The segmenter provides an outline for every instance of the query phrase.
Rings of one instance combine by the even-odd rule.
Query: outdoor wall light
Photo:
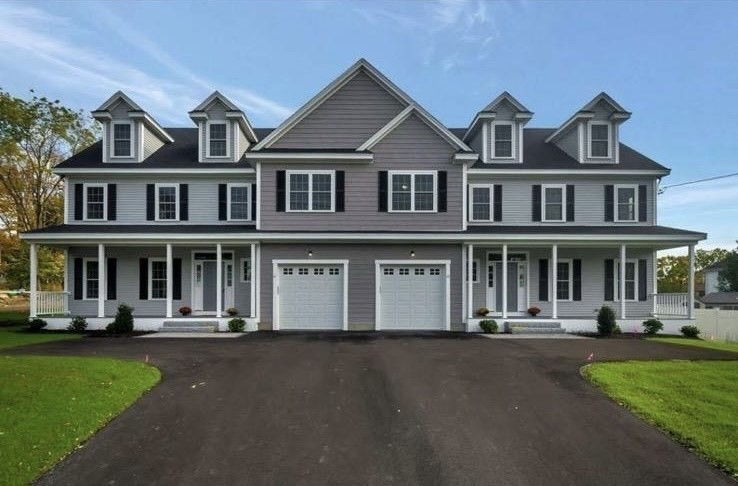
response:
[[[410,251],[410,256],[411,258],[415,258],[415,251],[413,250]]]
[[[313,254],[312,250],[308,250],[307,255],[308,253],[308,257],[312,257],[313,255]]]

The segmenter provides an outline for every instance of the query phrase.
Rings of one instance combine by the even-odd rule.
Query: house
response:
[[[726,292],[718,291],[709,293],[699,299],[700,307],[710,309],[733,310],[738,310],[738,292]]]
[[[54,171],[65,179],[65,224],[23,234],[31,249],[32,315],[45,315],[51,329],[64,327],[72,316],[86,316],[92,329],[108,324],[121,301],[133,305],[137,328],[156,329],[194,319],[179,316],[179,307],[192,307],[195,320],[226,328],[226,309],[236,307],[252,329],[419,330],[477,331],[482,307],[503,325],[528,323],[528,308],[539,307],[536,324],[571,331],[594,329],[596,311],[604,304],[614,307],[624,330],[655,314],[678,327],[692,317],[693,294],[661,295],[656,293],[656,251],[686,246],[694,268],[694,247],[706,234],[657,225],[657,184],[670,170],[620,142],[620,127],[632,115],[606,93],[597,95],[556,128],[526,128],[534,114],[508,92],[502,93],[473,116],[469,127],[448,128],[362,58],[276,128],[254,128],[243,111],[217,91],[189,112],[193,128],[165,128],[124,93],[116,93],[92,114],[103,126],[102,140],[58,165]],[[41,292],[36,286],[38,244],[62,248],[67,256],[65,292]]]
[[[716,263],[707,267],[702,270],[704,278],[704,295],[705,295],[721,291],[720,290],[718,285],[719,281],[719,273],[723,270],[724,264],[723,260]]]

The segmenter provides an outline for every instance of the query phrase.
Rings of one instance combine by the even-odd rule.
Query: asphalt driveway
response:
[[[736,354],[632,340],[491,340],[474,336],[449,334],[418,336],[371,334],[265,334],[223,340],[123,339],[94,338],[35,346],[24,351],[41,354],[103,355],[150,361],[164,372],[159,385],[39,481],[45,485],[291,485],[378,484],[423,485],[677,485],[736,485],[731,479],[611,401],[580,377],[578,370],[591,352],[596,360],[660,358],[703,359],[734,359]]]

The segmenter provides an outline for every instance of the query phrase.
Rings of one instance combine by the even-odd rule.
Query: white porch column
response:
[[[64,259],[64,264],[63,287],[63,309],[65,313],[69,312],[69,275],[69,249],[66,247],[63,251]]]
[[[655,316],[657,312],[657,305],[658,283],[658,255],[657,251],[653,251],[653,264],[652,287],[652,314]]]
[[[104,244],[100,243],[98,246],[98,313],[97,317],[105,317],[106,278],[105,273],[105,249]]]
[[[255,243],[250,243],[250,270],[251,274],[250,279],[250,317],[255,319],[256,315],[256,298],[255,275],[254,271],[255,267]]]
[[[507,252],[508,249],[507,244],[503,244],[502,247],[502,318],[506,320],[508,311],[507,307],[508,275],[507,261],[508,257]]]
[[[216,263],[217,267],[216,272],[216,294],[217,298],[216,313],[216,317],[222,317],[223,290],[222,259],[222,245],[218,242],[216,249]]]
[[[171,319],[172,315],[173,286],[173,267],[172,244],[170,243],[166,245],[166,283],[166,317]]]
[[[554,244],[552,247],[552,256],[551,254],[552,262],[551,288],[552,310],[552,318],[557,320],[558,316],[558,301],[557,297],[558,281],[558,245]]]
[[[687,306],[690,306],[687,310],[687,317],[693,320],[694,316],[694,245],[689,245],[689,278],[687,286]]]
[[[35,243],[31,243],[30,246],[30,310],[29,316],[32,318],[37,317],[37,276],[38,267],[37,254],[37,247]]]
[[[620,250],[619,282],[620,311],[620,318],[625,320],[626,316],[626,297],[625,293],[626,285],[626,280],[625,276],[626,272],[626,246],[621,243]],[[637,289],[634,290],[637,292]]]
[[[474,317],[473,310],[473,254],[474,244],[467,244],[467,280],[466,282],[467,286],[467,317],[470,319]],[[478,269],[479,272],[482,269]]]
[[[256,260],[255,264],[252,264],[252,279],[255,279],[255,297],[256,303],[255,307],[256,311],[255,318],[260,321],[260,308],[261,286],[260,282],[261,270],[260,272],[261,264],[261,244],[257,242],[255,250]]]

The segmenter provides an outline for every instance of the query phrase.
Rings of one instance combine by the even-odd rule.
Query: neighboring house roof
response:
[[[704,304],[715,305],[738,305],[738,292],[713,292],[708,294],[698,299]]]
[[[725,263],[725,261],[724,260],[715,263],[702,269],[703,272],[711,271],[716,270],[722,270]]]

